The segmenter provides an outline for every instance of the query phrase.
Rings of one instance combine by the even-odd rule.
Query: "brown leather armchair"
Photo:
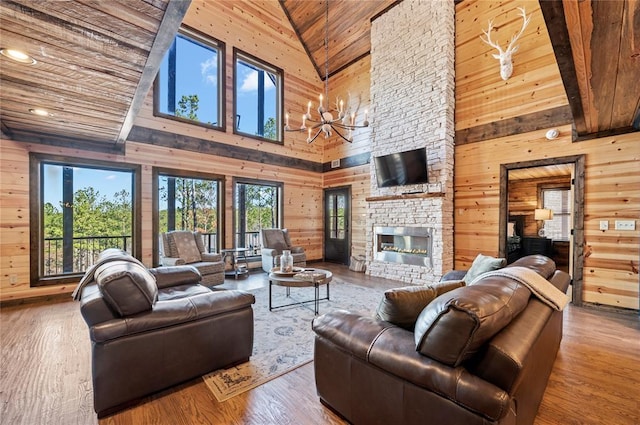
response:
[[[219,253],[207,253],[205,250],[202,235],[198,232],[176,230],[162,234],[162,248],[160,258],[162,266],[189,265],[196,267],[202,276],[202,284],[209,286],[214,286],[224,283],[225,275],[224,276],[225,266],[222,257]]]
[[[199,284],[201,277],[196,268],[189,266],[162,267],[148,270],[139,261],[122,251],[110,248],[101,253],[98,262],[86,273],[73,295],[81,301],[80,311],[89,328],[92,350],[92,373],[94,408],[99,417],[112,413],[150,394],[219,369],[249,360],[253,346],[253,295],[239,290],[215,290]]]

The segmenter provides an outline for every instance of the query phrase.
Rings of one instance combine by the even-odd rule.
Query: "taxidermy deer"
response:
[[[527,16],[524,8],[519,7],[520,13],[523,19],[522,29],[516,35],[512,36],[511,40],[506,50],[503,51],[501,47],[498,43],[492,41],[490,34],[493,28],[493,20],[489,21],[488,29],[482,31],[486,38],[480,37],[482,41],[498,50],[498,54],[493,54],[492,56],[500,61],[500,74],[502,79],[506,81],[511,76],[513,71],[512,56],[518,49],[519,46],[514,44],[520,37],[523,33],[530,21],[531,16]]]

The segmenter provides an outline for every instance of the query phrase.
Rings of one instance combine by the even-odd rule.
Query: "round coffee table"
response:
[[[269,311],[295,305],[304,305],[310,303],[314,303],[314,314],[318,315],[320,300],[329,300],[329,285],[332,279],[332,273],[327,270],[315,268],[307,268],[289,273],[282,273],[273,269],[269,275]],[[314,288],[314,299],[300,301],[274,306],[272,299],[272,289],[273,285],[286,287],[286,296],[290,299],[290,289],[295,288],[310,287]],[[320,299],[320,287],[326,284],[326,296]]]

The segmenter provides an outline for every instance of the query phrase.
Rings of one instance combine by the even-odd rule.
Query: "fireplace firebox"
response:
[[[375,227],[374,230],[375,237],[374,244],[376,250],[374,255],[375,261],[383,261],[421,266],[432,267],[432,229],[424,227]]]

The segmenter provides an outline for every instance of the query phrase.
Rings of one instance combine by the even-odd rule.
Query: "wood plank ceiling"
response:
[[[640,130],[640,0],[595,1],[565,0],[561,2],[545,1],[540,2],[566,90],[573,115],[577,139],[597,137]]]
[[[96,1],[82,0],[56,1],[2,0],[0,4],[0,47],[26,50],[38,61],[34,66],[22,65],[0,56],[0,122],[3,134],[15,140],[40,143],[72,145],[89,149],[121,147],[162,60],[186,12],[191,0],[122,0]],[[640,89],[637,80],[640,73],[640,0],[606,2],[568,0],[540,2],[570,102],[578,138],[640,130]],[[331,0],[329,10],[329,75],[334,74],[370,52],[370,21],[395,5],[399,0],[373,0],[358,2],[350,0]],[[321,78],[325,75],[325,1],[280,0],[280,4],[307,51]],[[36,117],[27,111],[35,107],[50,109],[52,117]]]
[[[100,149],[112,149],[122,145],[146,94],[151,86],[163,55],[173,39],[191,1],[174,0],[44,1],[22,0],[3,0],[0,4],[0,32],[1,48],[18,49],[30,54],[37,62],[32,65],[25,65],[0,56],[0,117],[3,133],[15,140]],[[45,117],[33,115],[28,111],[33,108],[47,109],[53,115]]]

